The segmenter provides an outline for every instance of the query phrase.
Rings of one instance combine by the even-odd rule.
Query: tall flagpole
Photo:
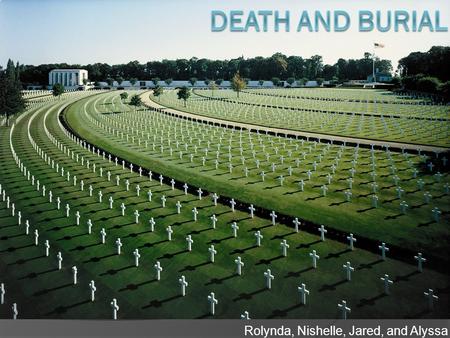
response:
[[[373,82],[376,83],[375,72],[375,43],[373,43],[373,56],[372,54],[373,60]]]

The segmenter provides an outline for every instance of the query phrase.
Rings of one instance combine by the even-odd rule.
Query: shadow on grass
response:
[[[99,243],[95,243],[88,245],[80,245],[74,248],[70,249],[71,252],[76,251],[82,251],[86,249],[87,248],[89,248],[101,245],[103,244],[100,242]]]
[[[319,292],[328,291],[332,291],[336,290],[336,288],[340,285],[344,284],[348,282],[347,279],[343,279],[343,280],[337,282],[333,284],[326,284],[322,285],[322,287],[318,290]]]
[[[171,259],[176,256],[181,254],[189,252],[187,249],[184,249],[174,253],[167,253],[157,258],[157,260],[166,259]]]
[[[318,199],[324,197],[320,195],[319,196],[306,198],[305,201],[309,201]]]
[[[285,309],[276,309],[266,318],[271,319],[279,317],[281,317],[282,318],[287,316],[289,312],[295,309],[299,308],[303,306],[304,305],[300,303],[291,306]]]
[[[403,281],[409,281],[410,277],[420,274],[420,272],[416,270],[413,271],[405,275],[400,275],[395,277],[394,282],[395,283]]]
[[[163,304],[171,301],[182,297],[182,295],[176,295],[162,300],[158,300],[156,299],[152,301],[147,305],[144,306],[140,309],[146,309],[152,307],[158,308],[162,306]]]
[[[257,245],[253,245],[242,249],[236,249],[230,252],[229,254],[231,255],[240,254],[244,254],[245,252],[258,247]]]
[[[192,271],[196,270],[197,268],[211,264],[211,262],[209,261],[205,261],[205,262],[194,265],[188,265],[183,268],[184,269],[179,270],[179,272]]]
[[[75,285],[72,283],[68,283],[66,284],[65,284],[51,288],[44,289],[36,292],[32,295],[36,297],[37,297],[48,294],[48,293],[62,289]]]
[[[187,234],[190,235],[197,235],[204,232],[213,230],[213,228],[204,228],[206,229],[198,230],[194,230]]]
[[[134,264],[117,269],[111,269],[106,271],[106,272],[99,274],[99,276],[114,275],[118,273],[119,272],[123,271],[136,267]]]
[[[273,261],[278,260],[284,258],[283,254],[269,259],[262,259],[254,265],[260,265],[264,264],[267,265],[272,263]]]
[[[395,215],[386,216],[384,219],[388,220],[391,219],[395,219],[403,215],[404,214],[400,213]]]
[[[290,195],[295,194],[301,192],[301,190],[299,189],[294,191],[282,193],[285,195]]]
[[[221,278],[213,278],[207,283],[205,283],[205,286],[212,285],[218,285],[223,283],[224,281],[229,280],[233,278],[239,277],[239,275],[235,273],[228,276]]]
[[[57,226],[49,229],[46,231],[58,231],[74,226],[71,224],[64,226]],[[56,221],[58,219],[63,219],[67,217],[58,217],[60,218],[56,218],[52,219],[52,221]]]
[[[375,305],[376,301],[383,298],[387,296],[385,293],[382,293],[378,295],[368,299],[364,298],[360,299],[359,304],[358,302],[357,307],[371,306]]]
[[[240,300],[249,300],[251,299],[256,295],[270,290],[265,287],[264,288],[256,290],[256,291],[249,293],[240,293],[238,297],[233,299],[233,302],[236,302]]]
[[[369,211],[375,209],[375,207],[369,207],[365,209],[360,209],[356,211],[359,213],[361,213]]]
[[[272,225],[272,223],[269,223],[269,224],[258,227],[254,227],[248,230],[247,232],[252,232],[266,228],[271,227]]]
[[[82,233],[84,234],[72,235],[67,235],[63,237],[56,239],[56,241],[64,241],[62,240],[66,241],[71,240],[75,238],[82,237],[88,235],[88,233]]]
[[[211,317],[212,319],[213,315],[210,313],[206,313],[200,316],[195,318],[196,319],[205,319]]]
[[[344,250],[334,253],[329,253],[325,258],[325,259],[338,258],[342,255],[343,255],[352,251],[351,249],[344,249]]]
[[[139,249],[142,248],[150,248],[159,244],[166,243],[164,242],[169,242],[169,240],[167,239],[163,239],[165,240],[161,240],[156,242],[150,243],[146,243],[138,247]]]
[[[18,247],[10,247],[4,250],[0,251],[0,253],[9,252],[14,252],[18,250],[27,248],[35,246],[34,244],[28,244],[30,245],[26,245]]]
[[[126,285],[127,286],[119,290],[119,292],[128,291],[132,291],[136,290],[141,286],[149,284],[156,282],[157,282],[157,278],[136,284],[133,283]]]
[[[73,308],[86,304],[90,303],[92,301],[89,299],[83,301],[69,305],[65,306],[60,306],[56,308],[50,312],[44,315],[46,316],[50,316],[54,314],[62,314],[67,313],[67,311]]]
[[[221,239],[216,239],[212,240],[207,244],[218,244],[224,241],[231,239],[235,238],[234,237],[232,234],[231,236],[225,237]]]
[[[29,279],[33,279],[41,275],[48,274],[46,273],[55,272],[59,270],[56,268],[52,268],[54,269],[51,269],[43,271],[36,273],[37,272],[32,272],[24,276],[19,278],[19,280]]]
[[[343,201],[339,202],[334,202],[328,205],[331,206],[339,206],[343,204],[348,203],[348,201]]]
[[[271,238],[271,240],[283,239],[289,236],[298,233],[295,231],[294,231],[281,235],[277,235]]]
[[[291,277],[295,278],[300,277],[300,275],[304,273],[315,269],[312,266],[295,272],[294,271],[288,272],[286,276],[283,278],[291,278]]]
[[[88,260],[87,260],[82,263],[93,263],[101,261],[103,259],[104,259],[115,256],[116,254],[117,253],[114,253],[110,254],[98,257],[97,256],[93,257],[92,257]]]
[[[426,227],[436,222],[433,220],[431,220],[431,221],[418,224],[417,228],[418,227]]]
[[[24,232],[23,234],[19,234],[10,236],[8,235],[0,237],[0,240],[5,240],[21,237],[27,236],[26,235]]]
[[[148,231],[145,231],[134,233],[129,234],[123,237],[124,238],[135,238],[139,236],[140,235],[148,233],[152,233],[152,231],[150,230],[146,230]]]
[[[307,248],[311,247],[312,245],[317,244],[323,241],[319,240],[316,240],[314,241],[313,241],[309,243],[303,243],[297,246],[296,249]]]
[[[44,255],[40,255],[38,256],[26,259],[19,259],[15,262],[7,264],[9,265],[7,266],[14,265],[21,265],[27,262],[28,262],[42,258],[43,258],[47,257]]]

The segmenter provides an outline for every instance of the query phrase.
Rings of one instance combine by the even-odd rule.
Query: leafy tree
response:
[[[11,115],[22,112],[25,108],[25,101],[22,96],[21,91],[20,74],[20,70],[18,66],[14,66],[13,60],[8,60],[7,67],[4,71],[0,66],[0,114],[5,115],[6,119],[6,124],[9,125],[9,120]]]
[[[240,76],[239,72],[240,71],[236,72],[231,81],[231,87],[237,94],[238,99],[239,97],[239,93],[246,87],[246,83],[244,79]]]
[[[211,81],[212,80],[206,79],[205,78],[204,83],[207,87],[208,85],[209,87],[209,85]]]
[[[309,81],[308,78],[302,78],[298,80],[297,79],[297,84],[298,86],[302,86],[307,85],[305,84]]]
[[[197,80],[197,78],[193,77],[192,76],[189,80],[189,84],[190,82],[191,86],[194,86],[196,84]]]
[[[450,66],[448,61],[450,58],[450,47],[446,46],[433,46],[429,51],[424,53],[420,52],[414,52],[399,60],[399,69],[401,77],[423,74],[426,76],[436,77],[442,81],[446,81],[450,80]],[[377,67],[378,69],[378,62]]]
[[[405,89],[412,90],[417,90],[417,83],[419,79],[423,77],[423,74],[418,74],[416,75],[406,76],[402,77],[401,82]]]
[[[259,80],[258,83],[261,87],[263,86],[264,82],[264,80]]]
[[[271,80],[274,86],[278,86],[280,83],[280,78],[276,77],[273,77]]]
[[[287,78],[286,82],[290,85],[288,86],[292,86],[294,84],[295,80],[295,78],[293,77],[288,77],[290,78]]]
[[[121,100],[124,101],[128,98],[128,93],[126,92],[122,92],[120,95]]]
[[[53,96],[61,98],[61,96],[65,91],[65,89],[63,85],[59,83],[55,83],[52,88],[52,92]]]
[[[142,101],[139,95],[136,94],[131,97],[130,102],[129,104],[133,106],[138,107],[142,105]]]
[[[119,86],[122,85],[122,84],[124,80],[124,78],[119,76],[119,77],[116,78],[116,80]]]
[[[432,93],[436,93],[438,88],[441,84],[438,78],[432,77],[427,76],[427,77],[420,78],[417,83],[417,89],[420,91]]]
[[[441,84],[439,87],[439,91],[442,96],[443,94],[444,99],[448,102],[450,99],[450,81],[446,81],[446,82]]]
[[[166,86],[171,86],[169,85],[173,82],[172,78],[167,78],[164,82],[168,85]]]
[[[393,77],[390,83],[391,84],[395,87],[393,88],[399,88],[401,85],[401,80],[398,76],[394,76],[396,77]]]
[[[114,82],[114,79],[112,78],[107,78],[106,81],[108,85],[108,86],[112,87]]]
[[[275,53],[269,60],[269,64],[271,68],[275,71],[274,77],[284,77],[288,68],[288,64],[286,56],[280,53]]]
[[[162,86],[156,85],[154,89],[153,90],[153,94],[154,96],[159,98],[160,101],[160,97],[163,93],[163,91],[164,91]]]
[[[129,80],[131,85],[133,86],[137,83],[137,79],[136,78],[132,78]]]
[[[319,86],[321,86],[323,83],[324,82],[324,78],[317,78],[316,81]]]
[[[151,78],[153,79],[151,80],[153,84],[155,87],[159,85],[158,84],[160,80],[160,78],[156,77],[155,78]]]
[[[178,99],[182,100],[184,101],[184,105],[186,108],[187,104],[187,101],[191,94],[190,89],[185,86],[184,86],[180,88],[179,88],[177,93]]]
[[[318,55],[315,55],[310,58],[306,60],[305,65],[306,63],[307,76],[310,78],[316,78],[322,73],[323,67],[323,62],[322,57]]]
[[[222,79],[218,79],[214,82],[219,86],[220,86],[224,80]]]
[[[85,84],[85,87],[88,83],[90,81],[86,78],[83,78],[82,82],[84,86]]]
[[[325,80],[332,80],[332,78],[336,76],[337,72],[337,66],[335,65],[324,65],[322,73],[322,77],[323,76]]]
[[[210,81],[209,86],[209,88],[211,91],[212,96],[214,97],[214,93],[216,89],[217,91],[218,86],[217,85],[214,81]]]

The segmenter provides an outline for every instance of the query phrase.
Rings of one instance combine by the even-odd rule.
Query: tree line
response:
[[[428,52],[414,52],[399,60],[399,73],[402,78],[401,82],[405,89],[442,95],[445,99],[450,100],[450,47],[437,46],[433,46]]]
[[[290,78],[297,80],[315,80],[319,79],[341,81],[352,79],[364,80],[372,71],[372,57],[371,53],[365,53],[361,59],[339,59],[334,65],[324,64],[322,56],[316,55],[306,58],[299,56],[287,56],[281,53],[277,53],[269,57],[261,57],[247,58],[241,57],[228,60],[211,60],[204,58],[197,58],[155,61],[144,63],[133,61],[123,64],[111,65],[104,63],[98,63],[83,65],[66,63],[34,65],[20,65],[22,82],[27,84],[48,85],[48,73],[54,68],[83,68],[89,72],[89,79],[94,82],[110,79],[117,80],[146,80],[157,78],[164,80],[168,79],[187,80],[194,78],[200,80],[231,80],[238,71],[243,78],[255,80],[269,80],[276,78],[283,80]],[[376,59],[376,67],[382,72],[389,72],[393,70],[391,61]]]

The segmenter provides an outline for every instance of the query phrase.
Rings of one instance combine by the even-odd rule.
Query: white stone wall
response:
[[[149,80],[140,80],[135,83],[133,87],[130,82],[131,81],[125,80],[119,85],[117,81],[114,81],[112,87],[116,88],[118,87],[122,87],[126,89],[145,87],[149,88],[153,88],[154,86],[153,82]],[[173,80],[169,86],[162,80],[158,82],[158,86],[174,88],[185,86],[191,89],[192,85],[189,81]],[[264,81],[262,85],[260,85],[258,80],[252,80],[247,83],[247,88],[274,88],[272,81]],[[208,85],[205,84],[203,80],[200,80],[195,83],[194,87],[199,88],[208,88]],[[308,81],[305,85],[305,87],[319,87],[317,81]],[[224,88],[230,88],[231,86],[230,81],[222,81],[219,87]],[[108,87],[109,85],[104,81],[99,81],[98,84],[103,87]],[[284,80],[284,87],[289,87],[288,83]],[[299,87],[295,81],[291,87]]]
[[[83,69],[55,69],[49,72],[49,85],[52,86],[57,83],[61,83],[64,87],[69,89],[78,87],[83,85],[83,79],[88,79],[88,72]]]

